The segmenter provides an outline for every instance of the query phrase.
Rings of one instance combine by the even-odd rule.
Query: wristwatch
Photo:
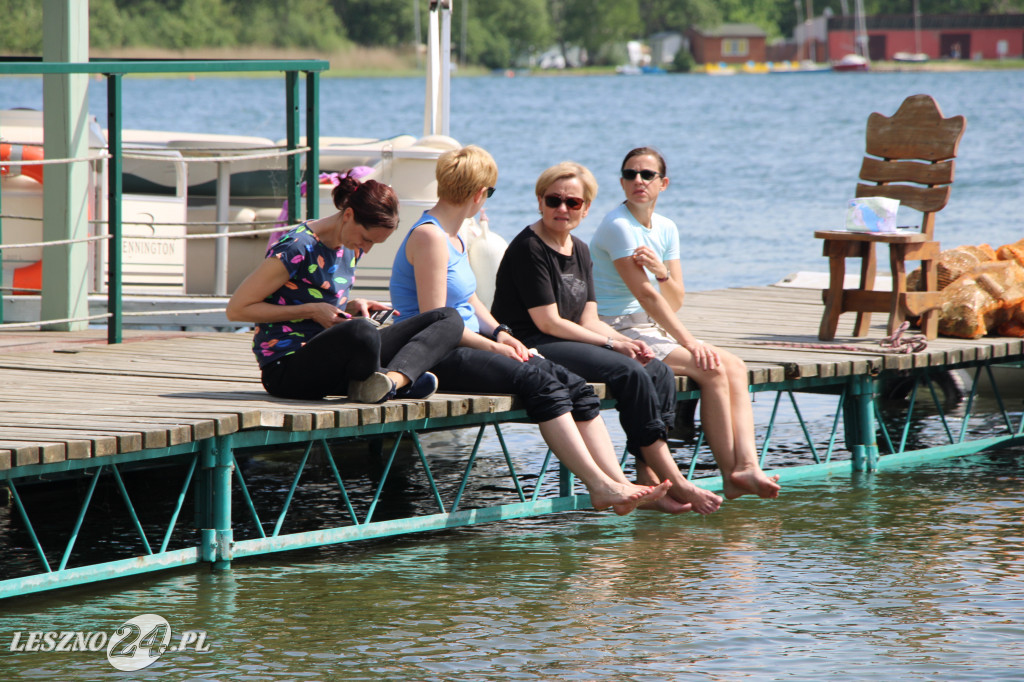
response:
[[[606,349],[613,350],[614,350],[614,345],[612,337],[608,337],[603,345]]]
[[[508,325],[504,324],[500,324],[492,331],[492,339],[496,341],[499,333],[504,332],[514,336],[513,331]]]

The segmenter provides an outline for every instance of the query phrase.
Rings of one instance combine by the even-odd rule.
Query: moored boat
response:
[[[832,70],[839,72],[865,72],[870,70],[870,63],[867,58],[857,54],[848,54],[832,64]]]

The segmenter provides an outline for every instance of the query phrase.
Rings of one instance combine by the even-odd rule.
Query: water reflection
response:
[[[237,564],[229,574],[188,573],[11,602],[0,621],[4,650],[12,630],[113,628],[144,611],[164,615],[175,629],[207,629],[212,653],[168,653],[145,672],[151,678],[429,680],[819,679],[826,676],[865,680],[1014,679],[1024,643],[1024,451],[983,455],[931,465],[791,485],[778,501],[732,501],[712,517],[562,515],[291,554],[292,565],[280,565],[276,557]],[[102,655],[4,652],[5,678],[96,679],[112,671]]]

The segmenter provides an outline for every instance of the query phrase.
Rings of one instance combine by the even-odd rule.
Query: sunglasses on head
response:
[[[492,197],[496,189],[496,188],[492,186],[490,187],[486,187],[486,195],[488,198]]]
[[[567,209],[572,210],[579,210],[584,204],[584,199],[575,197],[566,197],[555,195],[546,195],[544,198],[545,205],[550,208],[558,208],[564,203]]]
[[[621,177],[628,181],[633,181],[639,175],[644,182],[649,182],[659,176],[659,172],[647,169],[642,170],[628,169],[621,169]]]

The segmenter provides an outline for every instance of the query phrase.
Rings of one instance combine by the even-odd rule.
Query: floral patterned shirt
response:
[[[326,302],[342,308],[354,280],[354,269],[362,252],[327,248],[304,222],[287,233],[268,249],[267,257],[277,257],[287,268],[289,280],[264,301],[279,305],[298,305],[313,302]],[[311,319],[299,319],[286,322],[260,323],[256,325],[253,350],[261,367],[265,366],[279,358],[293,353],[325,328]]]

